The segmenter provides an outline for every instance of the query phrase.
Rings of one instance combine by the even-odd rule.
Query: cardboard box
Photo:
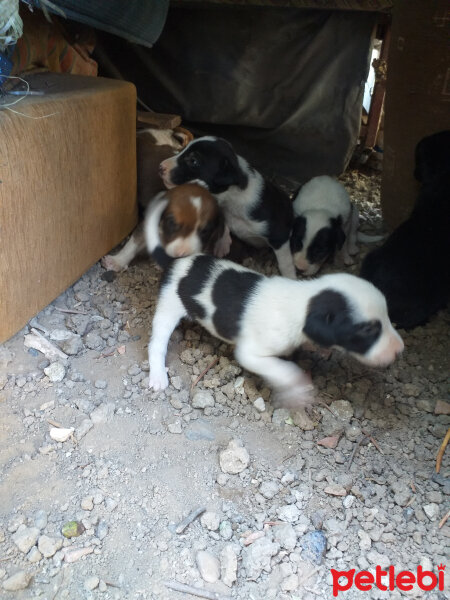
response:
[[[384,149],[381,201],[384,218],[390,228],[395,228],[409,216],[417,196],[418,186],[413,176],[415,146],[423,137],[450,127],[450,46],[448,42],[450,31],[450,13],[448,0],[417,0],[412,3],[406,0],[399,0],[394,3],[391,40],[389,53],[385,108]]]
[[[23,116],[5,109],[0,112],[0,342],[8,338],[26,324],[28,320],[72,284],[91,266],[125,237],[136,224],[136,93],[133,84],[109,79],[47,73],[26,77],[32,89],[43,91],[43,95],[28,96],[10,108],[28,116]]]

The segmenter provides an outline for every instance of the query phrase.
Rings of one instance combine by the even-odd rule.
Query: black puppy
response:
[[[415,176],[421,184],[420,192],[411,216],[393,232],[384,245],[368,254],[362,264],[361,276],[376,285],[386,296],[390,317],[399,327],[410,328],[423,324],[436,312],[447,305],[450,294],[450,271],[448,265],[450,253],[450,131],[446,130],[424,138],[417,145],[415,155]]]
[[[186,148],[175,156],[163,161],[160,166],[160,174],[167,189],[186,182],[201,181],[206,185],[211,193],[215,195],[224,213],[226,222],[233,235],[255,247],[269,246],[274,250],[280,271],[283,276],[295,279],[295,269],[289,243],[294,218],[292,203],[288,196],[268,181],[243,158],[235,153],[231,145],[224,139],[207,136],[191,141]]]

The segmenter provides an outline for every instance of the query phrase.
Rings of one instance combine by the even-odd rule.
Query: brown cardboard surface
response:
[[[387,81],[385,107],[384,151],[381,199],[384,218],[390,228],[395,228],[408,217],[416,199],[418,187],[413,175],[415,146],[421,138],[450,127],[450,22],[450,12],[448,0],[416,0],[412,3],[407,0],[399,0],[394,6]]]
[[[99,78],[43,73],[28,78],[31,88],[45,91],[44,96],[29,96],[11,108],[34,118],[29,118],[0,109],[0,341],[8,338],[25,325],[28,320],[74,282],[93,264],[124,238],[134,226],[137,218],[136,199],[136,141],[135,134],[136,112],[136,93],[133,85],[125,82]]]

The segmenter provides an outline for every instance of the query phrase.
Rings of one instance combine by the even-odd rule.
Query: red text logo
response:
[[[436,589],[444,591],[444,579],[445,565],[437,565],[438,575],[432,571],[426,571],[419,565],[416,573],[409,571],[401,571],[396,574],[394,566],[389,566],[387,570],[384,570],[377,564],[374,574],[368,571],[361,571],[357,573],[355,569],[344,571],[330,570],[333,578],[333,596],[337,597],[340,592],[346,591],[353,587],[361,591],[370,591],[374,586],[383,591],[390,590],[411,591],[415,583],[422,591],[428,591]]]

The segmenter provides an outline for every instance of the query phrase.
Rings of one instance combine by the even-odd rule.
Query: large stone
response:
[[[3,589],[7,591],[17,591],[22,590],[27,588],[31,580],[32,576],[28,574],[24,571],[19,571],[4,581],[3,582]]]
[[[53,556],[62,546],[63,542],[62,538],[52,538],[48,536],[44,535],[39,537],[38,544],[38,550],[42,553],[44,557],[48,558]]]
[[[241,472],[248,467],[250,460],[248,452],[243,446],[242,441],[234,439],[229,442],[228,447],[219,453],[219,461],[222,471],[226,473],[236,474]]]
[[[297,535],[293,527],[289,522],[284,524],[275,526],[273,529],[274,541],[280,544],[281,547],[287,549],[285,550],[291,551],[295,548],[297,541]]]
[[[221,569],[219,560],[213,555],[210,552],[202,550],[202,551],[197,552],[196,559],[197,564],[200,574],[204,581],[210,583],[214,583],[218,581],[220,577]]]
[[[247,547],[243,550],[243,556],[242,565],[245,569],[247,578],[251,580],[255,580],[260,576],[263,571],[270,572],[271,570],[271,558],[278,553],[280,546],[278,543],[271,542],[266,536],[258,539],[252,544]]]
[[[192,399],[192,407],[194,408],[203,409],[207,407],[213,407],[215,403],[213,395],[209,392],[204,390],[200,390],[195,393]]]
[[[13,541],[19,549],[19,550],[25,554],[35,545],[39,536],[40,532],[39,528],[35,527],[29,527],[21,526],[17,531],[12,537]]]
[[[232,544],[227,544],[222,550],[220,554],[221,576],[221,581],[230,588],[237,578],[237,555],[234,549]]]
[[[59,362],[53,362],[48,367],[44,368],[44,372],[47,376],[51,382],[60,382],[64,379],[65,375],[65,367]]]

